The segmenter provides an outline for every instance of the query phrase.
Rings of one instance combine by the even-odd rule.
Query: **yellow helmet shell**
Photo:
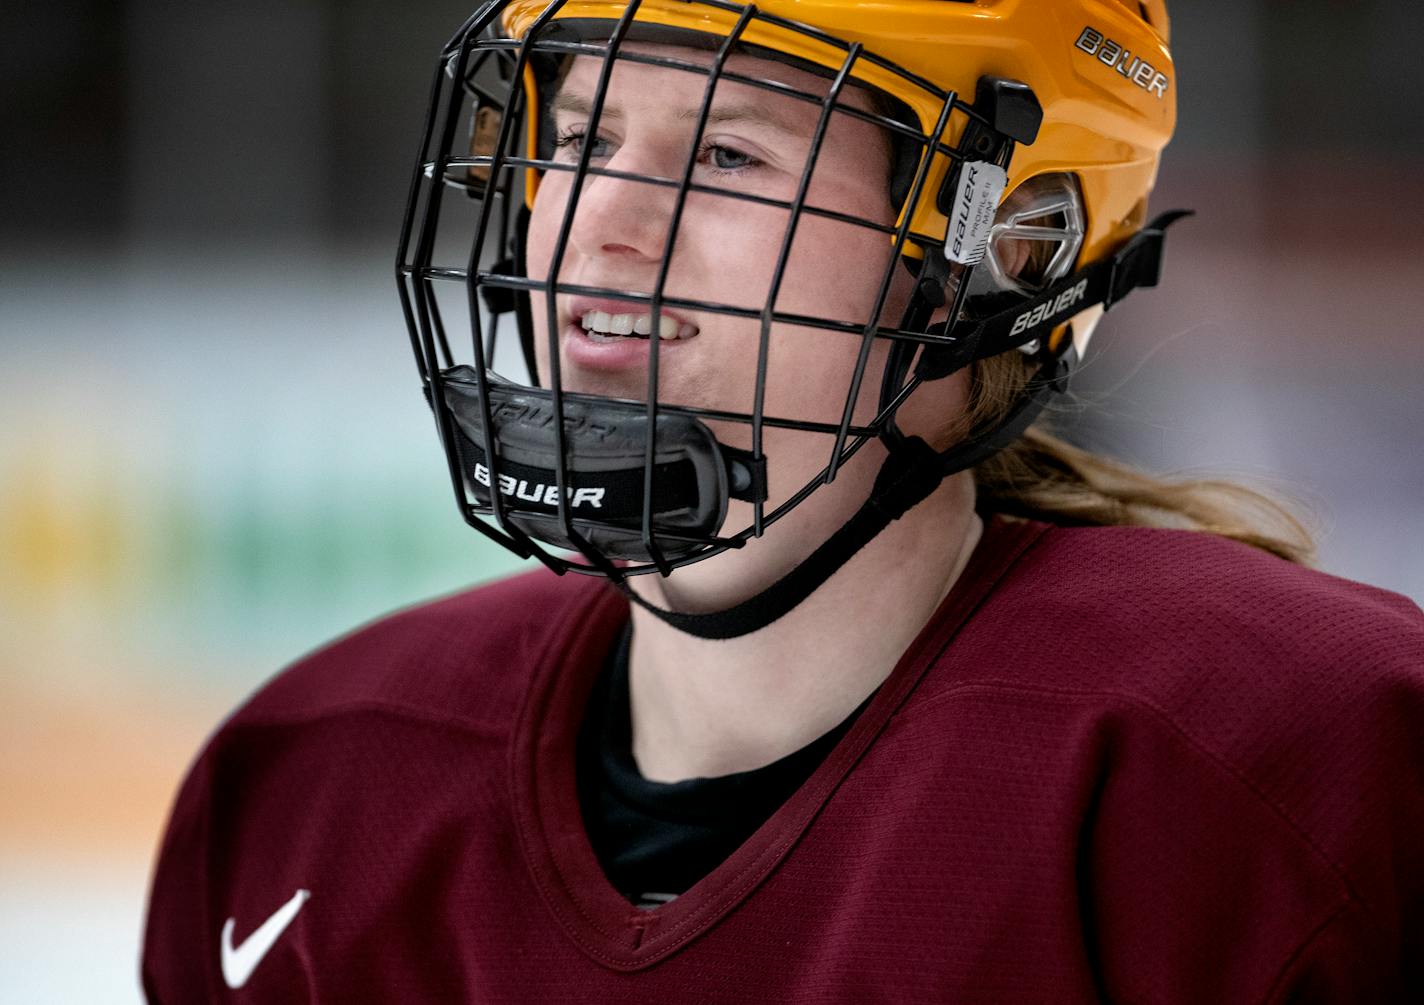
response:
[[[979,78],[989,75],[1022,81],[1031,87],[1044,110],[1043,122],[1035,143],[1016,147],[1009,169],[1008,192],[1037,175],[1068,171],[1078,178],[1084,201],[1086,229],[1079,267],[1109,254],[1141,227],[1161,153],[1174,131],[1176,76],[1168,45],[1169,29],[1164,0],[882,0],[868,3],[839,0],[765,0],[756,7],[763,14],[809,25],[846,42],[860,42],[867,51],[972,103]],[[736,25],[738,11],[684,0],[643,0],[635,21],[725,37]],[[837,71],[845,61],[844,49],[757,18],[742,35],[747,44],[773,50]],[[863,59],[852,70],[853,78],[891,94],[913,110],[926,134],[936,128],[943,102],[905,78]],[[901,207],[911,218],[911,232],[942,239],[949,226],[934,197],[951,165],[949,159],[937,155],[918,205]],[[503,28],[512,38],[523,38],[550,5],[548,0],[515,0],[504,9]],[[569,1],[552,18],[616,21],[626,12],[625,3]],[[968,119],[955,114],[941,142],[954,146]]]

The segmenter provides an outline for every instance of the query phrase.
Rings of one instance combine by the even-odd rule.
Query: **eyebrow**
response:
[[[740,103],[715,107],[708,113],[707,126],[722,125],[733,123],[746,123],[764,126],[795,135],[803,131],[794,127],[783,117],[759,104]],[[560,91],[551,100],[551,111],[578,115],[592,115],[592,102],[583,96],[570,94]],[[604,118],[621,121],[624,117],[622,110],[605,104],[602,114]],[[678,119],[684,121],[697,121],[701,109],[687,108],[677,114]]]

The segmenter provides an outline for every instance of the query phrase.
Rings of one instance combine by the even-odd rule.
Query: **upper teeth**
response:
[[[652,332],[652,318],[650,314],[616,314],[595,310],[584,313],[581,320],[583,328],[590,332],[624,336],[632,334],[649,337]],[[661,340],[671,340],[679,338],[689,338],[697,334],[697,328],[691,324],[681,323],[664,315],[660,320],[658,333]]]

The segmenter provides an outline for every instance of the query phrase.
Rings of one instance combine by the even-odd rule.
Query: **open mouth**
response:
[[[599,310],[590,310],[583,313],[578,323],[591,341],[598,343],[612,342],[628,338],[650,340],[653,336],[653,320],[650,313],[612,313]],[[699,330],[696,325],[663,315],[660,319],[657,334],[661,341],[685,340],[695,337]]]

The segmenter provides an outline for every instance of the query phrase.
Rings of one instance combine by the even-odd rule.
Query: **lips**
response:
[[[657,349],[660,359],[666,361],[681,354],[686,346],[695,342],[700,329],[688,317],[674,310],[660,311],[659,338],[654,339],[651,313],[645,305],[618,300],[577,297],[560,304],[561,351],[564,361],[585,374],[569,385],[621,396],[638,396],[649,369],[652,352]],[[616,386],[588,382],[594,372],[617,377]],[[623,386],[630,378],[634,383]]]

